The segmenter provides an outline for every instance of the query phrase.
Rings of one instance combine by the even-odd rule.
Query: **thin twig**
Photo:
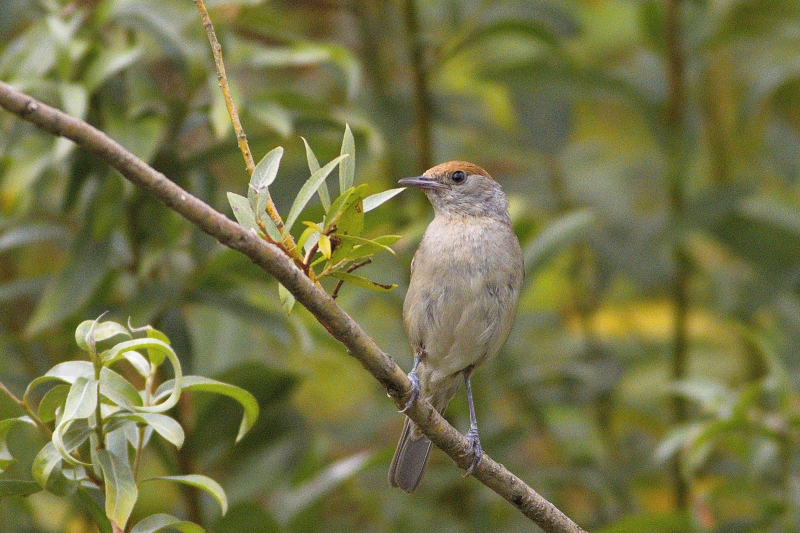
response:
[[[347,273],[351,273],[357,269],[362,267],[372,262],[372,258],[368,258],[352,265],[346,270]],[[331,295],[332,299],[336,299],[338,295],[338,292],[343,284],[344,284],[344,280],[340,279],[334,289]]]
[[[215,210],[145,163],[102,132],[85,122],[44,104],[0,81],[0,106],[55,135],[66,137],[107,163],[136,186],[149,193],[222,244],[242,253],[275,278],[310,312],[385,389],[398,409],[403,408],[411,395],[411,383],[406,375],[395,363],[334,300],[277,247],[266,242],[253,232],[242,227]],[[548,533],[581,533],[582,529],[553,505],[498,462],[485,454],[472,476],[505,499]],[[470,467],[473,459],[472,443],[450,424],[423,398],[414,403],[405,413],[426,436],[464,470]]]
[[[244,131],[232,97],[226,74],[222,53],[222,47],[218,40],[208,12],[203,0],[194,0],[199,12],[211,46],[213,56],[216,67],[218,80],[234,130],[240,150],[243,156],[248,175],[252,176],[255,168],[255,163]],[[284,237],[283,244],[290,256],[294,255],[296,245],[292,236],[288,232],[284,232],[284,224],[267,188],[259,193],[267,196],[266,211]]]

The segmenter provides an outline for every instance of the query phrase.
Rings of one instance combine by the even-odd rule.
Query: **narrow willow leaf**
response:
[[[264,157],[256,166],[250,180],[250,187],[257,193],[259,193],[273,183],[276,178],[282,156],[284,151],[282,147],[278,147],[268,152]]]
[[[360,276],[341,271],[332,271],[330,275],[361,288],[379,292],[387,292],[396,288],[397,284],[381,284]]]
[[[84,442],[93,432],[88,430],[88,424],[86,419],[66,419],[62,418],[61,422],[54,429],[51,442],[57,452],[63,460],[72,465],[91,467],[91,463],[83,462],[71,455],[71,451]],[[73,430],[74,425],[77,429]]]
[[[98,528],[100,533],[114,533],[114,530],[107,516],[106,516],[104,508],[93,498],[84,486],[79,486],[76,492],[82,506],[84,510],[88,510],[95,524]]]
[[[91,330],[95,343],[109,339],[117,335],[124,335],[130,338],[131,334],[124,326],[112,321],[108,321],[95,324],[96,320],[84,320],[76,329],[76,342],[81,349],[87,350],[86,337]],[[94,323],[94,328],[91,327]]]
[[[136,351],[132,350],[124,353],[123,356],[136,370],[141,376],[146,378],[150,375],[151,369],[149,362],[143,355]]]
[[[346,124],[340,155],[348,154],[351,156],[342,162],[339,168],[339,173],[340,195],[353,186],[355,169],[355,144],[352,132],[348,124]]]
[[[185,533],[204,533],[205,529],[194,523],[182,520],[170,515],[159,513],[144,518],[131,529],[130,533],[154,533],[167,530],[176,530]]]
[[[46,423],[55,420],[57,409],[63,406],[70,390],[70,385],[62,384],[54,387],[45,394],[39,404],[37,411],[39,418]]]
[[[322,229],[315,224],[303,222],[308,226],[297,240],[297,244],[298,248],[303,249],[307,253],[313,245],[315,243],[318,241],[318,234],[322,232]],[[313,240],[311,243],[311,236],[317,234],[317,235]]]
[[[305,145],[306,152],[309,169],[312,174],[320,169],[319,163],[309,144],[306,139],[301,137]],[[323,182],[317,191],[322,205],[325,212],[327,212],[330,207],[331,202],[329,192],[326,184]]]
[[[0,482],[0,498],[11,496],[27,496],[41,491],[42,487],[35,481],[22,480],[2,479]]]
[[[374,209],[397,195],[405,190],[405,187],[391,189],[374,194],[364,198],[363,203],[364,213],[368,212]]]
[[[200,376],[191,375],[183,377],[183,390],[188,391],[197,391],[208,392],[225,395],[237,401],[244,409],[243,417],[237,437],[237,442],[248,432],[253,425],[258,417],[259,413],[259,406],[255,397],[244,389],[236,386]],[[159,387],[154,395],[154,399],[157,400],[167,395],[174,384],[174,380],[168,380]]]
[[[227,498],[223,489],[216,481],[206,476],[194,474],[189,475],[171,476],[164,476],[156,478],[152,478],[146,481],[151,481],[156,479],[172,481],[196,487],[207,492],[220,504],[223,516],[227,511]]]
[[[102,367],[100,375],[100,394],[119,406],[131,409],[137,407],[141,407],[143,403],[138,391],[132,384],[119,374],[107,367]]]
[[[116,360],[119,356],[125,352],[133,350],[138,351],[147,351],[152,362],[156,353],[162,360],[165,356],[170,362],[173,367],[173,371],[175,376],[174,387],[169,396],[165,401],[156,405],[146,406],[136,406],[134,409],[139,412],[148,412],[157,413],[167,411],[176,405],[181,392],[183,376],[181,366],[176,354],[170,345],[157,338],[143,338],[126,341],[118,344],[104,354],[104,360]]]
[[[85,361],[67,361],[69,362],[60,363],[51,368],[44,376],[40,376],[36,378],[29,383],[23,396],[23,400],[29,405],[33,404],[31,396],[34,390],[40,386],[48,383],[57,382],[65,382],[72,385],[78,377],[92,378],[94,374],[92,363]]]
[[[325,215],[324,226],[325,231],[329,231],[334,225],[339,225],[339,220],[347,210],[357,203],[361,201],[367,188],[366,184],[351,188],[347,190],[333,201],[330,211]],[[363,207],[362,214],[363,216]]]
[[[155,413],[125,413],[114,417],[133,421],[150,426],[153,430],[178,448],[182,447],[185,437],[184,431],[180,424],[172,418],[166,415]]]
[[[228,191],[227,197],[232,209],[234,215],[239,224],[245,228],[258,230],[255,215],[248,199],[240,195]]]
[[[332,251],[331,248],[331,242],[329,237],[324,234],[320,234],[318,243],[319,245],[319,249],[322,254],[324,258],[330,260]]]
[[[54,470],[62,461],[62,456],[55,447],[52,442],[48,442],[39,452],[33,461],[31,470],[34,480],[43,488],[47,488],[47,484]]]
[[[7,435],[12,427],[20,423],[25,423],[33,425],[32,420],[26,416],[8,419],[0,421],[0,474],[15,461],[7,446]]]
[[[280,300],[283,308],[287,314],[290,314],[294,305],[296,302],[295,297],[281,284],[279,284],[278,291]]]
[[[401,236],[393,235],[382,236],[373,240],[347,235],[341,235],[341,240],[352,245],[352,249],[347,255],[347,259],[355,259],[367,257],[381,251],[387,251],[392,254],[396,253],[388,246],[401,238]]]
[[[67,397],[62,418],[62,424],[63,421],[89,417],[94,411],[96,407],[98,399],[97,394],[97,381],[82,376],[76,379],[71,387]]]
[[[124,530],[131,513],[138,497],[138,489],[130,466],[127,461],[104,449],[100,449],[96,452],[103,475],[105,490],[105,504],[106,516],[121,529]]]
[[[336,158],[318,170],[313,173],[301,188],[291,207],[285,223],[286,231],[290,231],[291,228],[299,215],[308,202],[318,190],[332,170],[345,159],[350,156],[345,154]]]

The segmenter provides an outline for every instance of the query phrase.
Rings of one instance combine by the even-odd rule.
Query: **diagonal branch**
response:
[[[244,254],[288,289],[300,304],[308,309],[330,334],[345,346],[349,354],[358,360],[382,385],[399,408],[404,406],[411,392],[411,385],[406,375],[394,362],[330,296],[313,282],[277,246],[267,243],[252,232],[245,229],[169,180],[166,176],[149,166],[102,132],[83,121],[44,104],[0,81],[0,106],[51,133],[68,138],[109,164],[135,185],[147,191],[221,243]],[[484,454],[482,461],[473,473],[474,477],[518,508],[522,513],[549,533],[578,532],[584,531],[554,506],[504,467]],[[419,400],[406,413],[432,442],[450,456],[460,468],[467,469],[472,461],[470,442],[446,421],[427,401]]]

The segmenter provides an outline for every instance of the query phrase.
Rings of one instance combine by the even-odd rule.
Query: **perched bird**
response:
[[[409,376],[413,386],[412,394],[406,405],[407,410],[420,397],[427,399],[441,414],[454,396],[463,380],[466,388],[471,427],[466,435],[472,445],[473,461],[465,475],[469,475],[479,463],[483,454],[479,438],[470,381],[473,370],[494,357],[506,341],[514,321],[524,276],[523,256],[508,213],[508,202],[499,185],[481,168],[468,162],[452,161],[431,168],[421,176],[401,179],[399,184],[421,188],[433,206],[435,217],[428,227],[412,261],[410,283],[403,307],[404,325],[414,352],[414,364]],[[407,419],[389,471],[389,484],[410,493],[420,484],[432,443]]]

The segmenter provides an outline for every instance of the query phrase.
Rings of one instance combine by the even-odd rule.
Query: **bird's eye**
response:
[[[455,183],[459,183],[463,182],[466,178],[466,173],[460,170],[456,170],[452,175],[452,181]]]

